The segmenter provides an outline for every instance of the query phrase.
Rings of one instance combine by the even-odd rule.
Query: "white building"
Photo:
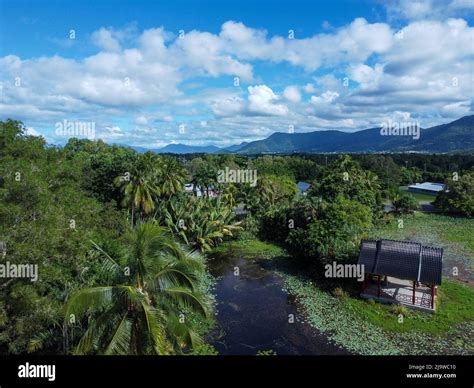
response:
[[[445,190],[445,185],[441,183],[423,182],[425,183],[417,183],[408,186],[408,191],[415,192],[432,195],[436,195],[441,191]]]

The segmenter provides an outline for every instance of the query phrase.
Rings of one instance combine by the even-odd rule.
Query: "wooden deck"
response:
[[[421,285],[416,287],[415,296],[415,304],[413,304],[413,287],[411,282],[390,277],[388,277],[386,282],[381,281],[380,296],[378,296],[378,289],[377,282],[370,282],[361,294],[361,297],[368,299],[372,299],[384,303],[397,303],[407,307],[429,312],[435,312],[436,308],[436,295],[434,299],[434,306],[432,309],[432,298],[430,288]]]

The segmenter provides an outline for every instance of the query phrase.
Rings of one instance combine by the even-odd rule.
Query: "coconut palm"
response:
[[[205,196],[209,196],[211,188],[216,188],[217,184],[217,170],[214,166],[204,162],[197,169],[193,174],[192,182],[196,190],[198,187]]]
[[[175,158],[167,157],[163,158],[160,164],[160,174],[159,183],[161,195],[169,199],[171,196],[183,191],[183,189],[187,176],[186,170],[183,167]]]
[[[120,177],[117,179],[117,183],[121,188],[123,195],[122,205],[130,209],[132,227],[134,224],[135,213],[138,212],[141,219],[147,214],[151,213],[156,208],[155,199],[160,192],[160,188],[157,182],[159,172],[157,170],[156,163],[154,163],[154,158],[152,154],[147,153],[138,156],[135,162],[131,167],[129,174],[126,178]]]
[[[107,254],[102,248],[94,243],[94,250],[103,261],[103,268],[109,279],[109,284],[80,290],[69,298],[66,308],[65,324],[67,328],[87,322],[87,326],[74,350],[74,354],[176,354],[201,342],[200,337],[193,330],[188,317],[197,314],[207,316],[209,309],[208,303],[204,301],[199,290],[199,275],[203,270],[203,258],[197,253],[188,251],[174,241],[164,228],[150,222],[136,225],[129,237],[130,249],[126,257],[116,259]]]

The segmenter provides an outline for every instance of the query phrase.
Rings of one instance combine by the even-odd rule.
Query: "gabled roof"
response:
[[[443,249],[431,247],[423,246],[419,243],[414,242],[387,240],[364,240],[362,243],[358,263],[364,265],[365,272],[380,275],[392,276],[401,279],[409,280],[438,285],[441,284]]]
[[[306,182],[302,181],[299,181],[297,184],[298,189],[301,191],[306,191],[310,186],[310,184]]]

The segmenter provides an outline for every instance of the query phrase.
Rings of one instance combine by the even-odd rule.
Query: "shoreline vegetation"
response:
[[[0,354],[106,354],[127,355],[216,354],[214,347],[206,342],[206,335],[218,325],[214,288],[220,286],[210,273],[209,255],[258,261],[253,270],[260,265],[283,277],[286,291],[297,298],[309,324],[354,354],[403,354],[407,353],[472,354],[474,223],[474,155],[371,154],[255,156],[221,154],[159,155],[93,140],[70,138],[64,147],[51,146],[40,136],[31,136],[21,121],[0,120],[0,259],[14,265],[38,266],[37,279],[0,277]],[[353,278],[323,278],[324,265],[355,264],[362,238],[386,238],[417,241],[445,248],[444,276],[438,312],[432,316],[402,308],[359,300],[359,285]],[[400,187],[419,181],[444,182],[447,189],[438,194],[432,204],[439,214],[423,214],[415,197],[400,192]],[[276,286],[279,299],[274,302],[284,312],[286,295],[281,293],[280,277],[270,276],[268,289]],[[314,342],[312,347],[293,347],[293,354],[337,350],[324,347],[323,342]],[[246,177],[246,183],[220,175],[223,170]],[[249,291],[250,309],[259,308],[260,298]],[[388,198],[394,207],[388,214],[384,203]],[[273,349],[260,348],[265,355]]]
[[[444,278],[439,297],[439,308],[435,314],[413,311],[398,305],[382,304],[362,299],[357,296],[357,287],[352,284],[343,288],[339,284],[328,284],[327,280],[317,275],[309,276],[308,271],[302,268],[296,270],[291,264],[293,259],[283,249],[274,243],[257,240],[245,240],[226,242],[211,253],[221,254],[238,255],[249,260],[259,260],[266,268],[270,268],[284,278],[284,290],[295,298],[306,322],[319,332],[326,335],[334,343],[355,354],[368,355],[397,355],[474,354],[472,339],[474,332],[474,290],[466,285]],[[401,313],[403,321],[399,322]]]

